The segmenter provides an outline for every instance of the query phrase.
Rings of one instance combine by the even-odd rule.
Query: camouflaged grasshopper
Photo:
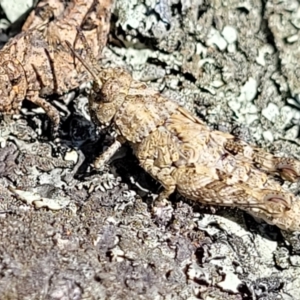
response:
[[[80,43],[78,43],[76,26],[81,26],[85,24],[86,19],[89,19],[89,28],[84,32],[88,37],[89,42],[93,42],[93,55],[99,55],[106,43],[110,22],[112,0],[72,0],[67,2],[42,0],[28,18],[23,27],[23,32],[11,39],[0,51],[0,113],[11,114],[19,113],[22,103],[25,98],[43,108],[53,123],[54,131],[59,126],[60,116],[56,108],[47,101],[46,97],[52,94],[63,94],[78,87],[82,83],[91,80],[90,74],[81,64],[77,66],[74,62],[73,57],[63,45],[65,39],[74,46],[80,47]]]
[[[102,68],[96,61],[83,34],[78,32],[89,54],[89,63],[84,59],[68,44],[74,55],[83,64],[93,77],[94,83],[89,99],[89,107],[93,120],[103,127],[113,127],[116,133],[115,141],[94,163],[95,168],[101,168],[112,156],[124,142],[128,142],[132,148],[142,167],[154,178],[161,183],[164,189],[158,197],[158,201],[163,201],[176,190],[183,196],[205,204],[234,207],[244,210],[256,217],[260,218],[285,230],[300,230],[300,202],[293,194],[284,190],[280,184],[273,179],[272,175],[278,175],[285,179],[293,182],[299,180],[300,170],[300,162],[294,159],[275,156],[259,148],[252,146],[230,134],[209,129],[205,123],[177,104],[149,87],[145,84],[134,80],[128,72],[121,68]]]

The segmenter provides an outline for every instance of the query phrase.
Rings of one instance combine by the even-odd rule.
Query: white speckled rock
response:
[[[207,46],[211,46],[215,45],[217,46],[219,50],[223,51],[226,49],[227,45],[227,44],[226,40],[222,37],[218,31],[213,28],[211,28],[206,44]]]
[[[258,50],[258,56],[256,58],[256,62],[262,66],[265,66],[266,64],[265,57],[267,54],[272,55],[274,53],[274,49],[273,46],[269,45],[265,45]]]
[[[279,114],[279,110],[278,106],[273,103],[269,103],[267,107],[266,108],[262,110],[262,115],[267,119],[270,121],[274,121],[274,120]]]
[[[33,0],[24,0],[20,1],[14,0],[15,1],[7,0],[0,0],[1,6],[7,17],[11,23],[15,22],[17,19],[29,9],[33,6],[34,2]]]
[[[267,130],[263,132],[263,136],[264,140],[272,143],[274,140],[274,136],[270,130]]]
[[[235,41],[236,43],[237,37],[237,32],[235,28],[231,26],[227,25],[229,26],[225,26],[222,32],[222,35],[226,41],[230,44],[234,43]]]
[[[65,155],[64,159],[68,161],[74,161],[72,162],[77,163],[78,159],[78,153],[74,150],[70,150],[72,151],[67,152]]]
[[[241,100],[252,101],[255,97],[257,93],[257,85],[258,87],[257,81],[253,78],[249,78],[247,82],[245,83],[243,87],[241,87],[241,94],[239,98],[239,100]]]

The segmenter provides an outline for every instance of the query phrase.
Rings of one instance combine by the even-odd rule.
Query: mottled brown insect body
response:
[[[19,112],[22,102],[25,98],[42,107],[54,123],[54,128],[57,128],[60,119],[58,111],[44,97],[54,94],[63,94],[77,87],[82,83],[91,79],[90,75],[81,64],[76,65],[72,56],[63,44],[66,39],[77,49],[83,49],[81,41],[77,41],[77,26],[81,26],[88,17],[92,28],[86,31],[87,38],[93,45],[93,53],[96,57],[102,50],[105,45],[109,26],[111,6],[113,1],[109,0],[102,1],[90,0],[73,0],[65,3],[59,0],[48,1],[42,0],[35,11],[30,15],[23,28],[24,31],[9,41],[0,52],[0,113],[12,114]]]
[[[119,68],[101,69],[90,56],[92,67],[83,60],[74,52],[76,56],[94,76],[95,86],[90,98],[90,112],[99,124],[114,127],[117,133],[116,142],[96,160],[95,167],[100,167],[110,158],[123,142],[129,142],[142,167],[154,178],[160,182],[164,189],[157,200],[163,200],[176,190],[186,197],[205,204],[237,207],[285,230],[300,230],[300,221],[299,217],[300,207],[299,200],[291,193],[284,190],[280,184],[273,179],[271,175],[276,174],[290,181],[298,180],[300,173],[300,162],[294,159],[277,157],[237,139],[233,135],[223,132],[210,130],[202,121],[178,105],[142,83],[133,80],[129,73]]]

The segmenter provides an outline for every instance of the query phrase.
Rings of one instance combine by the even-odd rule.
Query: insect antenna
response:
[[[80,27],[77,26],[76,28],[77,32],[78,35],[77,35],[80,39],[87,53],[87,55],[93,68],[100,72],[99,68],[98,70],[99,64],[95,56],[94,55],[92,50],[83,32]]]
[[[77,27],[76,28],[79,36],[87,53],[88,59],[91,63],[86,62],[75,50],[70,43],[66,40],[65,41],[66,44],[72,53],[82,64],[86,69],[92,76],[94,79],[97,86],[98,87],[102,86],[102,81],[101,83],[100,76],[101,70],[99,70],[99,65],[97,61],[97,60],[93,54],[92,50],[89,45],[81,29]]]
[[[65,42],[70,50],[71,50],[72,54],[80,61],[87,70],[94,78],[96,80],[98,80],[98,76],[94,71],[93,67],[86,62],[73,48],[71,44],[67,41],[65,39]]]

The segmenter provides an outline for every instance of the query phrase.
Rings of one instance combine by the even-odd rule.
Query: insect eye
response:
[[[11,81],[11,84],[14,86],[19,84],[20,83],[20,79],[22,78],[18,77],[17,78],[13,78]]]
[[[99,103],[102,102],[102,96],[101,98],[100,94],[96,94],[93,99],[93,100],[95,103]]]
[[[103,80],[105,81],[109,79],[109,75],[106,71],[102,71],[100,75],[101,79],[105,79]]]
[[[99,85],[95,80],[92,84],[92,89],[95,93],[99,93],[101,90],[100,86]]]
[[[110,102],[114,101],[114,95],[118,94],[119,92],[120,83],[119,81],[115,79],[111,79],[104,83],[103,85],[100,93],[102,101],[105,102]]]

